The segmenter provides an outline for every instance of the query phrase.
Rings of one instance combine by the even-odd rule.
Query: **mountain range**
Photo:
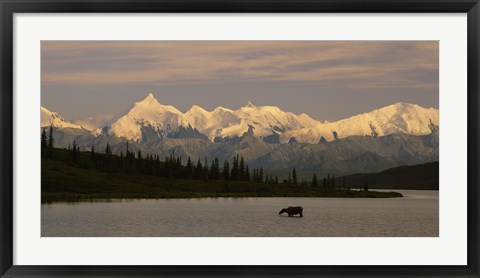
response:
[[[109,143],[113,151],[119,153],[125,150],[127,140],[133,150],[165,156],[173,152],[185,158],[189,156],[194,159],[214,158],[231,159],[238,154],[244,157],[247,163],[253,166],[260,165],[272,171],[282,171],[294,167],[298,170],[308,172],[349,174],[350,173],[379,171],[396,166],[417,164],[438,160],[438,146],[439,114],[438,109],[422,107],[418,105],[399,102],[369,112],[333,122],[316,120],[304,113],[298,115],[290,112],[286,112],[275,106],[255,106],[250,102],[237,109],[218,107],[210,112],[194,104],[185,114],[173,106],[161,104],[152,94],[148,94],[145,98],[135,103],[126,111],[108,120],[90,117],[85,125],[67,121],[57,113],[41,107],[41,127],[53,125],[56,145],[65,148],[75,140],[77,145],[84,149],[89,149],[93,146],[99,151]]]

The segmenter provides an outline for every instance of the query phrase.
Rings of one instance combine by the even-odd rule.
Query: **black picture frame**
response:
[[[479,69],[480,37],[479,21],[480,5],[478,0],[371,0],[367,1],[351,0],[227,0],[223,1],[213,0],[125,0],[121,1],[99,0],[70,1],[64,0],[0,0],[1,18],[1,67],[0,82],[1,86],[0,141],[0,207],[1,211],[0,228],[0,277],[130,277],[221,277],[225,276],[248,277],[393,277],[480,277],[479,264],[479,173],[479,124],[480,108],[479,87],[480,73]],[[371,266],[217,266],[213,265],[203,266],[37,266],[13,265],[13,166],[13,148],[14,144],[13,131],[13,17],[14,13],[133,13],[141,13],[234,13],[380,13],[467,13],[468,37],[468,190],[468,231],[467,235],[468,245],[467,253],[468,263],[464,266]]]

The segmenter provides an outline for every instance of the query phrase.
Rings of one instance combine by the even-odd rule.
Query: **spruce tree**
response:
[[[229,162],[226,160],[225,159],[222,173],[222,178],[225,180],[229,180],[230,178],[230,171]]]
[[[144,174],[149,175],[150,173],[149,174],[150,162],[150,156],[151,155],[147,154],[144,161],[143,172]]]
[[[41,151],[44,156],[45,154],[45,152],[48,146],[46,132],[45,128],[44,126],[42,131],[41,138]]]
[[[125,171],[125,161],[123,151],[120,152],[119,163],[119,171],[122,173],[126,172]]]
[[[239,180],[246,180],[245,173],[245,165],[243,157],[243,155],[240,160],[239,171],[238,176],[239,174]]]
[[[217,179],[217,160],[215,157],[212,161],[211,165],[210,174],[210,178],[213,179]]]
[[[202,173],[203,179],[208,180],[209,176],[209,171],[207,158],[205,158],[205,161],[203,171],[203,175]]]
[[[160,159],[158,154],[156,155],[155,164],[155,175],[159,176],[163,173],[161,173]],[[191,176],[190,177],[191,179]]]
[[[187,162],[186,170],[187,178],[190,179],[192,178],[193,172],[193,164],[190,157],[188,157]]]
[[[165,159],[164,168],[164,176],[168,179],[170,179],[172,171],[171,168],[174,166],[170,164],[172,163],[171,162],[170,157],[167,156]]]
[[[203,164],[202,166],[201,162],[199,157],[195,170],[195,175],[194,173],[195,179],[202,179],[203,169]]]
[[[238,180],[239,178],[239,160],[238,153],[237,155],[233,160],[231,174],[231,180]]]
[[[94,161],[95,161],[95,152],[94,147],[92,144],[91,151],[91,160]]]
[[[74,164],[77,163],[77,146],[75,140],[73,141],[72,156],[72,160]]]
[[[215,175],[215,179],[220,179],[220,171],[219,160],[217,156],[214,161],[215,170],[214,177]]]
[[[105,149],[105,153],[108,158],[112,153],[111,148],[108,142]]]
[[[47,144],[47,157],[51,159],[53,156],[54,141],[53,134],[53,125],[51,125],[50,128],[49,132],[49,136]]]
[[[145,172],[142,170],[144,170],[143,159],[142,155],[141,150],[138,150],[137,155],[137,173],[142,174]]]
[[[297,185],[297,176],[295,168],[293,168],[292,175],[292,181],[293,185]]]
[[[316,173],[313,174],[312,183],[312,187],[317,187],[318,185],[318,183]]]
[[[149,174],[152,175],[156,175],[156,173],[155,160],[154,155],[150,155],[149,162]]]
[[[134,153],[130,151],[129,150],[129,145],[127,141],[126,154],[126,158],[125,156],[126,162],[127,171],[130,173],[135,173],[135,169],[136,169]]]

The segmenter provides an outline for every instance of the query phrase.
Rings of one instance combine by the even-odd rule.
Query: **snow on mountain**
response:
[[[291,137],[295,137],[299,142],[316,144],[323,136],[326,140],[330,141],[355,135],[378,137],[396,133],[401,133],[417,135],[422,135],[429,134],[438,130],[439,120],[439,113],[438,109],[430,108],[424,108],[418,105],[399,102],[394,104],[362,114],[354,116],[334,122],[328,122],[320,123],[312,127],[309,127],[298,130],[293,130],[280,135],[281,142],[288,142]]]
[[[222,129],[217,136],[225,137],[240,136],[246,132],[251,132],[258,137],[265,137],[274,133],[283,133],[289,131],[298,130],[304,128],[311,127],[319,123],[305,114],[298,116],[290,112],[285,112],[275,106],[260,106],[258,107],[249,102],[245,106],[241,107],[232,113],[240,119],[240,124],[230,126]]]
[[[211,140],[217,136],[225,128],[231,126],[240,124],[240,119],[236,116],[232,110],[221,107],[218,107],[212,111],[208,111],[194,104],[185,114],[186,119],[196,128],[202,133],[206,135]]]
[[[274,133],[281,133],[291,130],[296,130],[307,127],[311,127],[321,123],[304,114],[298,115],[288,112],[283,112],[280,108],[273,106],[263,106],[257,107],[249,101],[247,104],[235,110],[219,107],[210,112],[196,105],[192,106],[184,115],[190,123],[211,140],[213,140],[217,137],[223,138],[228,137],[238,137],[248,132],[253,134],[258,137],[266,137]]]
[[[299,115],[290,112],[286,112],[275,106],[256,106],[250,102],[240,108],[233,110],[221,107],[208,111],[197,105],[193,105],[189,110],[183,113],[173,106],[160,104],[156,98],[150,93],[142,100],[136,103],[126,112],[112,119],[106,124],[107,119],[92,117],[82,121],[78,121],[81,125],[66,121],[61,116],[42,107],[42,126],[53,124],[59,127],[85,128],[91,131],[93,135],[98,136],[105,133],[109,135],[127,139],[131,141],[154,141],[164,137],[185,138],[199,138],[205,135],[211,141],[220,142],[225,138],[239,137],[247,133],[261,139],[267,143],[281,143],[294,142],[315,144],[322,142],[331,141],[352,136],[365,136],[378,137],[398,133],[417,135],[429,134],[438,130],[439,120],[439,114],[438,109],[430,108],[424,108],[418,105],[399,102],[382,108],[334,122],[321,122],[314,119],[304,113]],[[100,129],[100,125],[106,125],[105,129]]]
[[[146,135],[161,138],[176,131],[180,127],[184,127],[188,130],[195,129],[213,141],[215,137],[237,137],[249,132],[258,137],[263,137],[277,133],[311,127],[319,123],[304,113],[298,116],[292,113],[283,111],[279,108],[274,106],[265,106],[257,107],[250,102],[244,106],[234,110],[218,107],[212,111],[208,111],[199,106],[194,105],[184,114],[174,107],[160,104],[153,95],[149,94],[146,98],[138,102],[126,113],[112,120],[108,128],[108,134],[129,139],[133,141],[144,140]]]
[[[50,111],[47,109],[43,107],[41,107],[41,127],[49,126],[53,125],[54,127],[61,128],[73,128],[80,129],[83,128],[79,125],[70,122],[66,120],[57,113],[55,112]]]
[[[124,115],[112,120],[113,123],[108,127],[108,134],[134,141],[145,140],[144,136],[161,138],[170,133],[176,131],[179,126],[189,127],[189,123],[181,112],[173,106],[165,105],[160,104],[154,96],[150,92],[143,100],[136,102],[130,110]]]

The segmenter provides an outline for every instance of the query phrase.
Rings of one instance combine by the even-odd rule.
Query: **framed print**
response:
[[[214,2],[160,1],[2,2],[1,187],[1,277],[138,276],[179,277],[211,276],[286,277],[424,276],[479,277],[478,258],[478,157],[479,1],[376,2],[342,1],[335,4],[323,1]]]

